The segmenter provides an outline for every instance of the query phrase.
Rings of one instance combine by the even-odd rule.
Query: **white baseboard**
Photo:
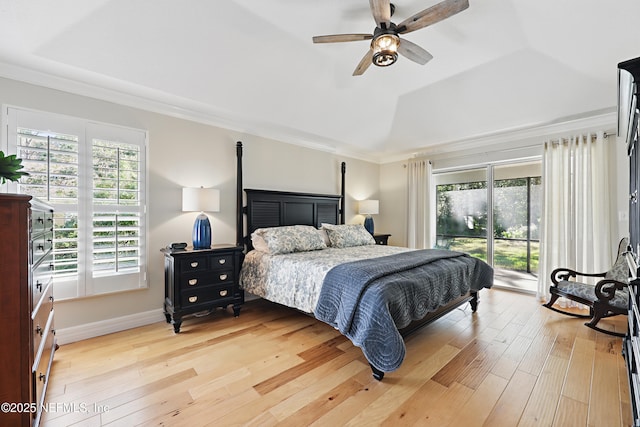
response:
[[[149,311],[106,320],[62,329],[56,329],[56,339],[58,344],[62,345],[95,337],[138,327],[166,320],[164,313],[162,309],[158,309]]]

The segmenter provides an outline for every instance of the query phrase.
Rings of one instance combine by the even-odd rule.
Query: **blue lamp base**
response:
[[[196,219],[194,225],[192,239],[193,237],[193,249],[209,249],[211,246],[211,227],[210,222],[207,216],[203,213],[200,213]]]
[[[373,219],[371,215],[367,215],[365,218],[364,223],[364,227],[369,233],[373,235],[374,233],[374,223]]]

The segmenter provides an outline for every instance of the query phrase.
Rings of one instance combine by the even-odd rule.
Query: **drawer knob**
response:
[[[43,335],[42,329],[40,325],[37,325],[35,332],[41,336]]]
[[[42,217],[38,217],[37,220],[38,223],[44,223],[44,219]]]
[[[44,245],[40,244],[38,246],[37,244],[37,248],[39,251],[43,251],[44,249]]]
[[[197,284],[197,281],[199,280],[195,279],[189,279],[188,284],[192,286]]]
[[[197,301],[198,297],[196,296],[192,296],[188,298],[188,299],[190,303],[195,303]]]
[[[222,274],[219,276],[220,280],[224,281],[225,280],[229,277],[228,276],[227,274]]]
[[[220,296],[223,297],[227,296],[228,292],[227,290],[221,290],[219,293]]]
[[[196,268],[197,267],[199,263],[196,261],[192,262],[190,263],[192,264],[190,264],[192,268]]]
[[[221,265],[226,263],[226,259],[219,259],[218,261]]]
[[[52,261],[49,265],[49,270],[54,270],[54,264]]]
[[[41,291],[42,293],[42,284],[38,279],[36,283],[36,287],[40,293]]]
[[[40,381],[45,381],[46,377],[46,375],[42,373],[40,373],[38,378],[39,378]]]

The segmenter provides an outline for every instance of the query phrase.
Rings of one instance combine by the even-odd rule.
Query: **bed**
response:
[[[493,270],[483,261],[460,252],[434,249],[418,250],[376,244],[372,236],[360,224],[344,224],[345,164],[341,166],[341,195],[333,195],[289,192],[242,188],[242,145],[238,142],[238,228],[238,243],[246,245],[247,251],[240,274],[240,286],[247,292],[306,313],[336,328],[362,350],[371,367],[375,379],[382,380],[385,374],[398,368],[406,355],[403,337],[467,302],[475,313],[480,289],[492,287]],[[241,202],[246,196],[246,207]]]

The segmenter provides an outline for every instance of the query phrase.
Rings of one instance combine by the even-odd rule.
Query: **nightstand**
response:
[[[233,305],[233,314],[237,317],[244,302],[244,292],[238,285],[240,267],[243,259],[243,248],[237,245],[213,245],[212,248],[195,250],[191,248],[181,250],[161,249],[165,257],[165,292],[164,311],[167,323],[172,323],[175,333],[179,333],[183,316],[227,306]]]
[[[377,245],[387,245],[388,243],[388,238],[392,235],[390,234],[373,234],[374,239]]]

